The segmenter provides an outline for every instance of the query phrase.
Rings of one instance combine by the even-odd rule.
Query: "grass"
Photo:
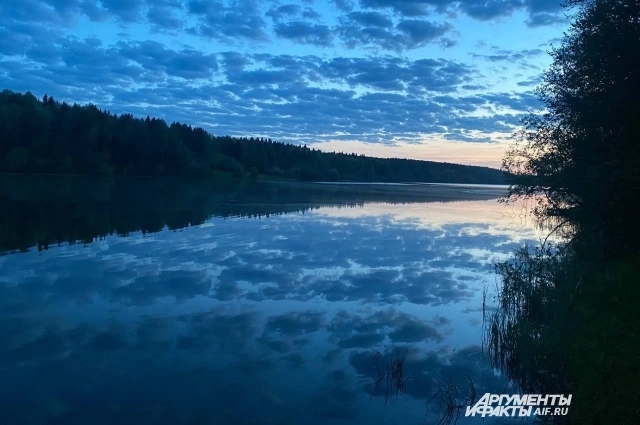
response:
[[[511,260],[495,266],[501,282],[494,300],[497,310],[487,309],[488,289],[483,290],[483,346],[491,358],[492,366],[506,372],[510,384],[520,389],[520,393],[573,395],[567,416],[550,416],[538,418],[540,423],[559,425],[635,425],[640,424],[640,254],[608,263],[589,261],[564,247],[545,244],[540,247],[519,249]],[[477,397],[473,380],[466,375],[466,382],[456,381],[451,373],[448,377],[440,376],[433,380],[433,390],[427,404],[436,406],[438,425],[456,425],[466,407],[474,404]],[[386,403],[406,394],[408,377],[405,368],[406,353],[396,352],[384,367],[380,364],[382,355],[375,350],[373,357],[376,376],[368,386],[373,387],[372,398],[383,397]]]
[[[496,299],[498,310],[487,314],[485,341],[494,366],[499,367],[526,393],[554,394],[573,394],[568,418],[552,418],[551,422],[557,424],[639,424],[640,418],[640,257],[630,257],[610,263],[600,263],[588,261],[565,250],[546,247],[517,251],[514,260],[497,265],[496,270],[502,279],[502,285]]]
[[[476,400],[476,390],[473,381],[469,375],[465,375],[468,389],[456,380],[451,372],[447,378],[439,377],[433,380],[433,389],[430,396],[427,400],[427,406],[432,405],[437,409],[437,425],[455,425],[467,407],[474,404]],[[371,400],[380,397],[385,399],[385,404],[407,394],[406,382],[409,378],[405,371],[405,361],[408,353],[407,349],[402,355],[398,349],[395,354],[383,368],[380,364],[382,354],[376,350],[372,355],[376,376],[368,386],[372,388]]]
[[[381,353],[377,350],[372,354],[377,376],[371,384],[367,385],[373,388],[372,394],[372,398],[376,398],[383,395],[386,403],[393,398],[397,399],[400,396],[406,396],[406,378],[404,370],[405,360],[409,350],[405,351],[404,355],[401,356],[397,350],[395,356],[391,358],[390,362],[383,369],[380,364]]]
[[[428,404],[435,404],[438,416],[437,425],[455,425],[466,409],[467,406],[473,406],[476,400],[476,389],[472,379],[468,374],[466,376],[469,387],[466,388],[455,380],[451,373],[448,378],[439,377],[437,380],[433,380],[434,386],[431,397],[428,401]]]

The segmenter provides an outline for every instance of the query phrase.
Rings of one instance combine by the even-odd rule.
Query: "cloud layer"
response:
[[[203,0],[53,0],[1,1],[0,6],[0,77],[5,88],[80,102],[92,102],[120,113],[158,116],[202,126],[216,134],[267,136],[297,143],[348,140],[392,145],[404,141],[422,143],[426,138],[475,143],[497,142],[496,135],[511,133],[523,112],[540,106],[531,93],[541,69],[540,59],[545,57],[544,48],[538,45],[527,48],[486,47],[500,40],[482,40],[484,47],[469,51],[464,45],[480,33],[469,33],[460,25],[467,21],[479,26],[510,20],[522,29],[560,23],[560,6],[551,0],[512,0],[488,2],[424,0],[380,0],[299,2]],[[500,74],[514,71],[517,79],[505,85]]]

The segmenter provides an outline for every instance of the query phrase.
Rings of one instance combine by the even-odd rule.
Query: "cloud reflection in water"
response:
[[[0,384],[0,398],[12,408],[0,410],[0,423],[79,424],[83,423],[156,424],[231,423],[235,424],[420,423],[426,411],[423,402],[437,374],[450,373],[457,377],[469,372],[482,390],[504,383],[489,370],[481,354],[479,325],[482,288],[493,281],[491,262],[509,254],[516,243],[538,237],[534,231],[518,222],[500,219],[501,208],[493,200],[444,204],[426,203],[404,206],[371,203],[355,209],[320,209],[261,219],[211,218],[201,226],[144,235],[136,232],[125,238],[112,236],[85,246],[73,245],[0,257],[0,372],[5,377]],[[361,381],[372,376],[371,351],[375,348],[388,357],[398,349],[409,350],[405,368],[412,378],[407,384],[408,398],[389,406],[368,400],[370,390]]]

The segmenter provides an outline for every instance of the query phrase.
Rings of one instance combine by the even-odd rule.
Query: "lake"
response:
[[[506,259],[519,244],[538,241],[540,236],[519,210],[496,203],[505,187],[426,185],[332,185],[305,183],[220,180],[215,182],[122,178],[109,179],[41,176],[4,176],[0,178],[0,380],[0,424],[408,424],[437,423],[437,411],[424,403],[440,381],[472,379],[478,393],[504,391],[505,378],[490,367],[482,352],[482,295],[495,289],[494,262]],[[372,400],[377,375],[375,351],[382,369],[394,358],[404,358],[405,393],[386,401],[384,389]]]

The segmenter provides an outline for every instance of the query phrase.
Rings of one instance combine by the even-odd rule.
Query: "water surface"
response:
[[[471,376],[479,392],[503,390],[505,380],[488,366],[481,348],[483,288],[495,286],[492,263],[507,257],[516,246],[539,236],[513,211],[495,202],[505,188],[428,186],[392,188],[225,181],[207,183],[172,180],[59,178],[58,177],[0,177],[0,251],[0,384],[0,424],[418,424],[436,419],[423,402],[440,378]],[[371,399],[375,349],[382,354],[381,366],[393,355],[406,355],[407,395],[386,404],[383,398]]]

